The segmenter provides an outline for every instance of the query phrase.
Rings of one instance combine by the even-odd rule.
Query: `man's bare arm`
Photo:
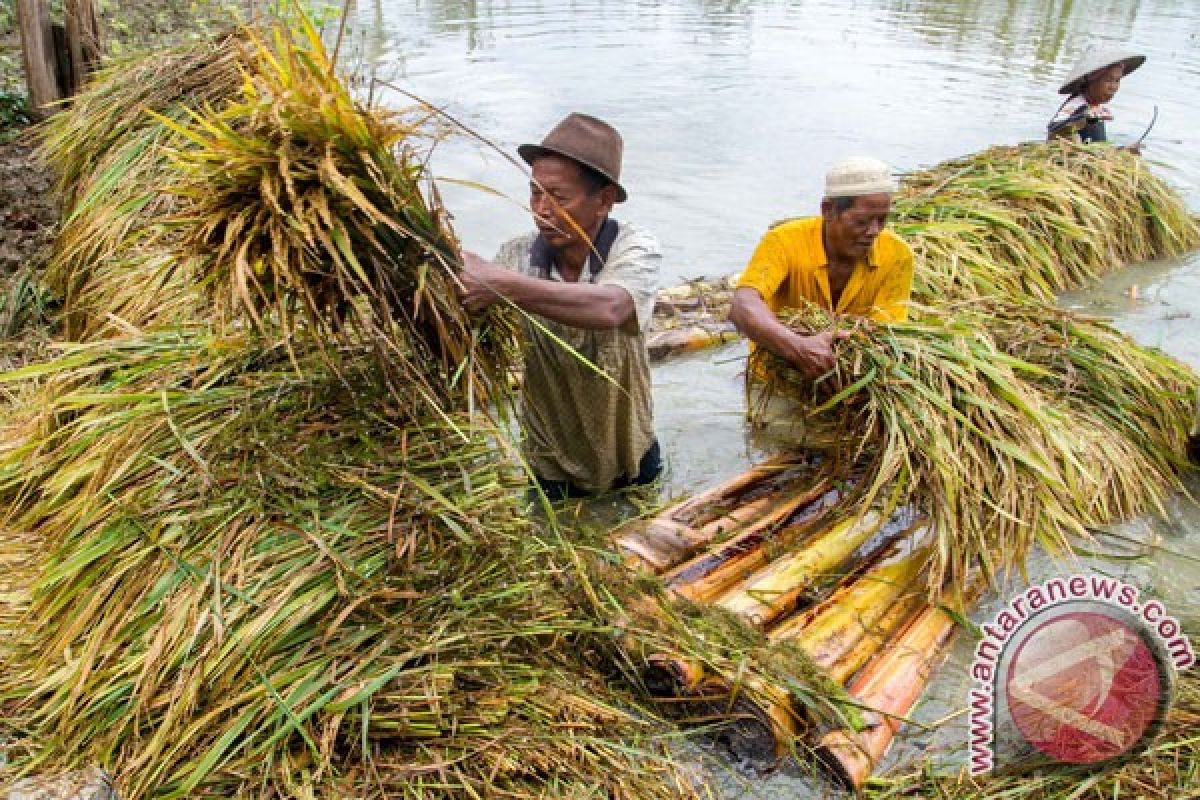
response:
[[[464,252],[464,269],[459,275],[464,287],[462,301],[469,311],[478,312],[505,298],[523,310],[575,327],[591,329],[609,329],[627,326],[633,319],[635,310],[632,297],[628,291],[616,285],[599,285],[581,282],[573,283],[544,280],[505,269],[472,253]]]
[[[842,335],[830,332],[806,336],[796,333],[783,324],[769,308],[756,288],[742,287],[735,291],[729,318],[742,334],[766,349],[791,363],[810,376],[816,377],[833,368],[835,361],[832,343]]]

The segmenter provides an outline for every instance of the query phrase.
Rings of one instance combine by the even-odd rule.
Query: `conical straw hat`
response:
[[[1125,76],[1130,74],[1141,66],[1146,60],[1146,56],[1117,49],[1107,48],[1105,49],[1093,49],[1084,53],[1071,71],[1060,88],[1058,93],[1070,95],[1077,94],[1082,90],[1085,78],[1092,73],[1119,63],[1123,64]]]

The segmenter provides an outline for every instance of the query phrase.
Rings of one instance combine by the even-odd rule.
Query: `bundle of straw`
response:
[[[800,400],[798,410],[811,424],[842,433],[834,445],[847,463],[863,463],[866,475],[860,485],[868,503],[885,491],[894,491],[928,515],[936,532],[930,588],[940,587],[948,579],[958,585],[976,561],[990,574],[1021,567],[1034,541],[1061,553],[1090,528],[1149,511],[1160,511],[1167,492],[1180,486],[1176,467],[1185,442],[1194,376],[1185,368],[1139,348],[1109,328],[1062,316],[1058,339],[1044,335],[1048,326],[1015,316],[999,327],[989,309],[941,315],[925,314],[917,321],[879,326],[861,320],[838,349],[836,370],[814,383],[762,348],[756,354],[764,380],[763,409],[772,394],[781,393]],[[810,308],[788,316],[787,324],[807,334],[836,324],[825,312]]]
[[[1200,226],[1172,187],[1151,173],[1144,160],[1124,151],[1057,140],[1052,142],[996,147],[907,175],[893,205],[893,229],[913,247],[918,266],[914,294],[918,302],[930,305],[982,299],[1031,299],[1053,305],[1056,292],[1081,286],[1098,276],[1129,263],[1180,255],[1200,245]]]
[[[181,324],[208,318],[193,285],[195,278],[189,264],[166,256],[161,218],[175,207],[165,187],[174,174],[167,159],[167,148],[183,140],[164,120],[187,120],[191,111],[222,103],[238,90],[246,57],[244,34],[235,32],[217,39],[105,67],[73,101],[70,113],[53,115],[45,124],[42,155],[58,176],[57,190],[63,204],[63,221],[43,280],[63,300],[67,335],[72,340],[117,335],[153,324]]]
[[[159,122],[173,137],[169,161],[158,147],[127,193],[86,195],[74,210],[101,219],[133,196],[174,209],[168,223],[129,222],[138,233],[115,237],[106,263],[86,278],[96,320],[128,308],[129,290],[104,293],[124,268],[131,283],[148,276],[137,265],[201,279],[154,286],[184,313],[149,317],[145,327],[120,324],[50,360],[0,375],[20,399],[0,423],[0,529],[34,532],[40,540],[31,591],[19,621],[4,620],[0,713],[22,737],[9,750],[9,770],[57,770],[101,762],[117,773],[122,797],[463,797],[602,796],[625,798],[690,796],[691,788],[655,741],[653,717],[597,676],[589,659],[605,638],[595,592],[575,550],[532,526],[517,500],[525,475],[505,456],[509,433],[481,412],[505,408],[510,329],[499,319],[474,329],[451,295],[453,243],[418,158],[399,147],[407,130],[392,117],[357,106],[337,79],[313,29],[265,38],[246,31],[222,41],[244,72],[237,91]],[[193,321],[205,301],[216,313],[210,322]],[[67,115],[95,112],[87,102]]]

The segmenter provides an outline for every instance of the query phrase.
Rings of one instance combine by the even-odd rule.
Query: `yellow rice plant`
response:
[[[353,104],[310,25],[297,31],[231,36],[239,68],[236,89],[136,118],[159,126],[154,152],[123,197],[163,204],[163,221],[128,218],[129,232],[113,238],[102,268],[86,276],[90,318],[110,320],[131,307],[133,289],[114,285],[120,275],[135,288],[149,273],[188,277],[144,288],[180,314],[149,314],[61,348],[59,357],[0,374],[0,386],[21,388],[0,423],[0,529],[35,533],[42,549],[19,620],[5,619],[5,668],[0,674],[0,712],[20,738],[7,749],[14,770],[26,773],[101,764],[114,773],[126,798],[441,797],[689,797],[694,793],[662,745],[654,717],[595,669],[596,654],[612,641],[579,555],[553,532],[534,527],[519,501],[526,476],[506,455],[510,433],[484,412],[504,409],[512,329],[499,317],[473,326],[453,294],[455,244],[415,149],[426,139],[401,119]]]
[[[1079,287],[1102,274],[1131,263],[1180,255],[1200,245],[1200,227],[1174,189],[1152,173],[1145,160],[1117,149],[1060,141],[996,147],[906,175],[893,207],[893,229],[913,247],[917,265],[914,293],[918,302],[934,307],[945,302],[1003,299],[1015,302],[1032,299],[1053,305],[1056,292]]]
[[[1178,473],[1186,440],[1195,375],[1162,355],[1137,347],[1109,327],[1074,319],[1063,311],[1056,331],[1036,307],[1008,315],[986,308],[920,314],[916,321],[883,325],[855,322],[852,335],[837,346],[837,367],[814,383],[764,349],[756,350],[766,398],[779,393],[800,401],[795,411],[815,429],[838,432],[834,446],[843,462],[866,468],[861,485],[868,502],[890,490],[928,514],[936,534],[929,587],[936,592],[947,579],[960,586],[976,563],[990,575],[1021,568],[1035,541],[1057,553],[1066,550],[1092,528],[1143,513],[1161,511],[1167,493],[1180,487]],[[836,323],[825,313],[811,308],[787,317],[787,323],[800,332],[824,331]]]
[[[179,137],[163,120],[186,118],[186,111],[220,103],[241,85],[244,34],[230,33],[213,40],[106,67],[73,102],[71,109],[50,118],[43,131],[42,154],[57,176],[63,220],[44,277],[45,284],[62,299],[67,337],[75,340],[126,334],[149,325],[193,322],[207,316],[193,287],[194,275],[188,263],[164,257],[162,218],[175,207],[162,182],[169,176],[165,149]]]

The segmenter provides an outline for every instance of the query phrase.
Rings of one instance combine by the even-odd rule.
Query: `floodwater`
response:
[[[625,136],[624,182],[631,198],[616,215],[654,230],[665,252],[663,284],[738,271],[771,220],[816,211],[824,168],[847,154],[875,154],[903,172],[996,144],[1039,138],[1060,101],[1055,88],[1088,44],[1127,45],[1150,56],[1146,66],[1126,79],[1114,102],[1110,136],[1128,141],[1140,136],[1158,106],[1158,119],[1146,142],[1145,156],[1200,209],[1200,151],[1194,144],[1200,117],[1200,4],[1193,0],[673,0],[667,2],[359,0],[349,35],[361,69],[434,103],[509,154],[520,142],[535,141],[567,112],[580,109],[613,121]],[[745,431],[741,379],[745,345],[735,344],[655,368],[657,425],[669,462],[669,492],[694,491],[742,469],[762,452]],[[1200,255],[1175,262],[1134,266],[1063,300],[1065,304],[1112,316],[1130,334],[1200,368]],[[485,143],[458,139],[438,147],[432,162],[466,245],[488,256],[507,238],[527,228],[525,175]],[[1200,507],[1181,498],[1168,521],[1135,521],[1122,530],[1156,543],[1144,559],[1098,566],[1138,582],[1196,631],[1200,624]],[[928,748],[931,757],[954,759],[963,746],[967,649],[963,642],[914,716],[927,724],[951,718],[930,732],[910,725],[889,760],[903,761]],[[763,781],[720,780],[725,796],[820,796],[829,792],[785,771]],[[1080,567],[1039,558],[1032,565],[1031,581]],[[1003,600],[991,597],[974,617],[986,621]],[[387,102],[403,106],[407,98],[390,88],[376,88]],[[507,196],[495,196],[452,181],[485,183]]]

